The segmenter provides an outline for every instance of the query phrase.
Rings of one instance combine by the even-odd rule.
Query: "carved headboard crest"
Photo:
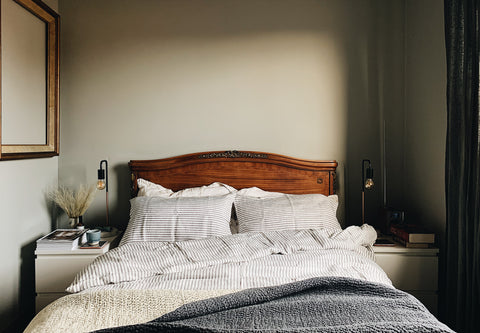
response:
[[[199,160],[200,159],[204,159],[223,158],[245,158],[264,159],[268,159],[268,154],[265,153],[247,152],[233,150],[229,150],[231,151],[219,152],[212,152],[198,155]]]

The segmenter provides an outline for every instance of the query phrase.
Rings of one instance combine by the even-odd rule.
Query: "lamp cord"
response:
[[[109,204],[108,195],[108,191],[106,191],[106,225],[109,226]]]

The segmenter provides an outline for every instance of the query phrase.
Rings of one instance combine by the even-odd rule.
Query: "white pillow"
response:
[[[335,195],[326,196],[319,194],[311,194],[297,195],[263,191],[258,188],[249,188],[238,191],[234,202],[238,223],[238,233],[253,232],[257,232],[327,228],[342,229],[336,217],[336,212],[338,205],[338,197]]]
[[[130,220],[120,245],[130,242],[143,241],[180,241],[226,235],[231,234],[230,229],[230,219],[232,206],[235,194],[226,194],[228,195],[200,197],[177,197],[173,198],[151,197],[138,197],[131,199]]]
[[[140,178],[137,180],[138,190],[139,190],[137,196],[143,196],[174,197],[189,197],[208,196],[212,196],[223,195],[237,192],[236,189],[228,185],[219,182],[215,182],[207,186],[205,186],[190,188],[185,189],[175,192],[158,184]]]
[[[174,193],[171,189],[168,189],[160,185],[146,180],[141,178],[140,177],[137,181],[138,191],[137,195],[138,197],[143,196],[154,196],[167,197]]]

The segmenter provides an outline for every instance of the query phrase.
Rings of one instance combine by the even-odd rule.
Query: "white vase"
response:
[[[77,217],[71,217],[70,216],[69,221],[71,228],[82,229],[82,230],[84,229],[83,220],[82,222],[83,218],[84,217],[81,216]]]

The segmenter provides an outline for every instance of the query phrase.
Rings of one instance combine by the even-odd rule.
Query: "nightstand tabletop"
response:
[[[107,238],[100,239],[107,242],[102,248],[98,249],[83,249],[77,248],[70,250],[58,250],[54,249],[44,250],[35,250],[35,255],[83,255],[102,254],[108,252],[112,244],[116,239],[120,235],[115,235]]]
[[[400,244],[397,243],[393,246],[373,246],[373,249],[375,253],[396,253],[413,254],[432,255],[436,255],[439,253],[439,249],[437,247],[421,248],[408,248]]]

